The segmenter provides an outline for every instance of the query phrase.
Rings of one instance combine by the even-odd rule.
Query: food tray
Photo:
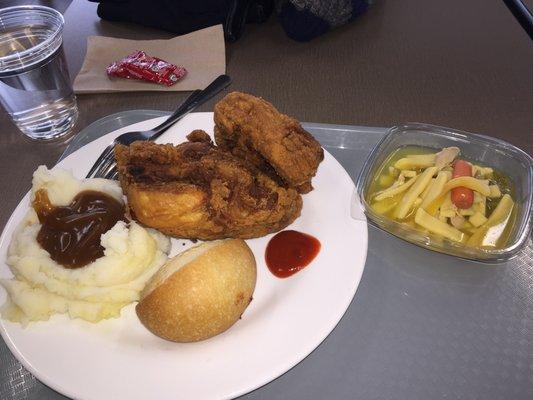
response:
[[[438,398],[459,399],[531,399],[533,395],[533,249],[531,234],[523,251],[515,258],[505,263],[491,266],[457,259],[416,247],[369,225],[369,246],[366,267],[355,298],[340,323],[324,342],[302,362],[285,374],[261,388],[242,397],[242,399],[428,399]],[[387,131],[383,128],[375,128],[307,123],[303,124],[345,168],[354,180],[370,150]],[[0,400],[66,399],[39,382],[12,356],[4,343],[0,340]],[[63,157],[103,134],[140,121],[169,114],[161,111],[141,110],[118,113],[99,120],[84,129],[72,140]]]

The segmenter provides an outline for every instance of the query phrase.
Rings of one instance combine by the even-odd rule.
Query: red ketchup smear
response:
[[[267,265],[270,270],[276,277],[283,278],[289,277],[304,268],[316,257],[320,250],[321,246],[319,240],[314,237],[307,234],[292,230],[288,230],[277,233],[270,241],[267,246],[265,257]]]

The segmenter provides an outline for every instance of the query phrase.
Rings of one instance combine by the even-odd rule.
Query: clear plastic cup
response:
[[[62,47],[63,16],[56,10],[42,6],[17,6],[0,9],[0,101],[19,129],[31,139],[42,140],[56,139],[69,134],[77,119],[78,111]]]

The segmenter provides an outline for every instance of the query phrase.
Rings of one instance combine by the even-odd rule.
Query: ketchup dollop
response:
[[[276,277],[283,278],[289,277],[307,266],[316,257],[320,250],[321,246],[319,240],[312,236],[307,234],[292,230],[288,230],[277,233],[270,241],[267,246],[265,257],[268,268]]]

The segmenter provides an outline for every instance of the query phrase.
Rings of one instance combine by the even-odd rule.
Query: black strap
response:
[[[230,0],[228,12],[224,26],[226,40],[233,42],[237,40],[241,37],[244,30],[244,27],[247,22],[260,23],[266,21],[272,12],[274,7],[274,0]]]
[[[504,0],[504,2],[517,20],[530,37],[533,40],[533,17],[531,13],[524,3],[520,0]]]

